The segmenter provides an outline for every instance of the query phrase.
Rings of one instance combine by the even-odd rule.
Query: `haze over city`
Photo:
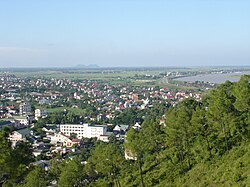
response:
[[[101,67],[108,67],[175,66],[206,66],[217,65],[222,66],[249,65],[250,57],[250,10],[250,1],[244,0],[235,1],[231,0],[224,0],[218,1],[212,0],[202,1],[194,0],[186,1],[182,0],[174,1],[157,0],[153,1],[145,0],[139,0],[117,1],[113,0],[101,1],[82,1],[78,0],[72,1],[61,0],[25,1],[9,0],[0,2],[0,67],[70,67],[78,65],[96,64]]]

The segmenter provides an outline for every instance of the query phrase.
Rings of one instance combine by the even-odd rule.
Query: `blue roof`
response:
[[[0,121],[0,126],[12,125],[12,122],[8,121]]]

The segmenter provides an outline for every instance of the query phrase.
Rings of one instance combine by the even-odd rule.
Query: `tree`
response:
[[[124,158],[116,145],[112,144],[99,143],[91,153],[91,155],[88,161],[88,167],[93,169],[96,171],[100,178],[106,178],[110,185],[114,185],[119,187],[121,186],[119,178],[119,173],[122,167],[124,160]]]
[[[59,159],[59,155],[58,157],[52,158],[50,161],[50,167],[48,175],[49,179],[50,180],[54,180],[58,181],[61,173],[63,169],[65,166],[65,162],[61,162]]]
[[[210,125],[208,125],[206,118],[206,111],[204,105],[200,104],[201,105],[197,106],[192,116],[191,122],[192,124],[193,130],[196,136],[196,144],[193,149],[194,149],[195,152],[197,152],[196,156],[200,157],[198,158],[208,159],[208,160],[212,158],[211,144],[212,138],[212,130]]]
[[[242,136],[242,138],[246,140],[247,138],[249,141],[250,135],[250,127],[249,129],[250,121],[250,93],[250,75],[243,75],[239,81],[235,84],[233,89],[233,93],[236,99],[234,105],[235,109],[239,111],[239,115],[238,120],[240,122],[238,130],[239,130],[239,132]]]
[[[243,75],[239,81],[235,84],[233,89],[233,93],[236,99],[234,105],[237,110],[244,112],[249,111],[250,109],[250,75]]]
[[[195,110],[198,105],[198,102],[192,99],[187,99],[179,103],[179,105],[175,108],[169,110],[166,115],[167,116],[166,123],[166,139],[167,149],[169,152],[169,158],[171,158],[174,165],[175,164],[180,165],[180,169],[181,173],[183,173],[187,170],[191,169],[191,167],[193,163],[193,156],[191,150],[195,141],[195,136],[194,127],[193,127],[191,122],[192,116]]]
[[[133,130],[135,129],[130,129],[127,134],[125,145],[125,150],[127,153],[128,154],[134,158],[138,164],[139,168],[139,172],[140,176],[141,186],[143,187],[145,186],[142,169],[143,153],[143,147],[141,146],[145,145],[143,143],[144,139],[142,139],[141,140],[139,131]]]
[[[12,161],[10,166],[11,170],[10,173],[13,178],[23,178],[25,174],[26,176],[27,171],[27,167],[30,163],[34,161],[34,157],[32,153],[33,151],[32,147],[29,143],[25,142],[17,142],[16,146],[12,151]]]
[[[39,167],[37,165],[27,176],[25,179],[25,181],[24,185],[20,185],[23,187],[46,187],[46,180],[45,171]]]
[[[10,162],[11,164],[11,159],[12,153],[11,144],[9,140],[8,142],[8,137],[9,131],[8,127],[6,130],[6,128],[1,131],[0,132],[0,177],[5,179],[3,180],[6,181],[7,181],[7,176],[9,176],[9,175],[8,171],[10,170],[9,165]],[[0,182],[2,182],[1,180]]]
[[[76,139],[77,138],[77,134],[75,133],[70,133],[70,138],[72,139]]]
[[[5,183],[8,184],[12,184],[12,185],[17,182],[22,180],[23,178],[27,173],[27,167],[34,159],[32,155],[32,151],[31,147],[28,143],[22,142],[17,142],[16,147],[12,148],[11,143],[8,139],[9,131],[8,129],[0,132],[0,176],[1,176],[5,175],[9,177],[5,179]]]
[[[206,117],[208,125],[211,126],[214,132],[214,139],[213,144],[212,146],[219,155],[223,154],[231,149],[233,142],[231,138],[232,138],[233,130],[234,132],[237,127],[237,112],[234,107],[234,103],[235,99],[234,95],[232,93],[233,83],[226,81],[225,83],[219,86],[217,90],[213,90],[213,91],[209,93],[207,100],[208,104],[208,107],[206,113]]]
[[[67,163],[66,164],[62,171],[58,182],[58,186],[61,187],[72,187],[76,186],[78,187],[85,186],[87,185],[86,176],[83,165],[81,163],[77,157],[72,160],[71,160]]]

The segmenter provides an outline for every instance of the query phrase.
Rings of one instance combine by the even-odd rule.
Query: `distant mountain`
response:
[[[87,65],[81,64],[76,65],[77,68],[99,68],[101,67],[96,64],[91,64]]]

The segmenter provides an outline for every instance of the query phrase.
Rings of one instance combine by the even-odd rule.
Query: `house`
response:
[[[40,109],[36,109],[35,112],[35,119],[38,120],[39,118],[43,118],[47,117],[47,110],[46,110],[42,108]]]
[[[51,139],[51,142],[49,143],[54,144],[56,145],[58,142],[63,144],[63,146],[70,147],[72,147],[74,145],[80,145],[80,140],[78,139],[70,139],[70,137],[65,135],[64,134],[59,132],[60,133],[55,133],[54,135],[46,136]]]
[[[109,142],[109,136],[107,135],[100,135],[98,138],[98,140],[105,142]]]
[[[135,125],[132,126],[133,129],[137,130],[141,128],[141,125],[137,122],[136,121]]]
[[[8,127],[13,126],[15,125],[10,121],[0,121],[0,130],[5,127],[8,126]]]
[[[52,103],[51,102],[51,101],[47,99],[44,98],[40,100],[39,103],[39,104],[43,105]]]
[[[28,128],[23,128],[25,129],[19,129],[21,130],[14,131],[10,134],[9,139],[13,144],[14,145],[17,143],[15,142],[22,141],[27,141],[27,137],[28,138],[31,136],[30,131]]]
[[[113,130],[113,132],[116,131],[114,132],[119,132],[124,131],[124,132],[128,130],[129,126],[130,125],[116,125]]]
[[[96,139],[104,142],[109,142],[109,137],[114,133],[110,132],[108,132],[104,135],[101,135]]]
[[[68,143],[68,147],[71,147],[77,145],[75,146],[80,146],[81,142],[81,140],[79,139],[72,139],[71,142]]]
[[[129,129],[129,125],[116,125],[113,130],[113,132],[117,139],[124,140],[125,138],[126,131]]]
[[[16,110],[15,106],[11,105],[12,106],[7,106],[6,108],[9,114],[13,115],[17,114],[17,110]]]
[[[66,142],[67,142],[69,138],[69,137],[59,132],[60,133],[56,133],[52,135],[47,135],[48,139],[49,139],[52,141],[49,143],[53,144],[57,144],[59,142],[63,142],[61,143]]]
[[[35,157],[36,157],[42,154],[43,151],[42,150],[34,149],[36,150],[32,150],[34,151],[32,152]]]
[[[46,124],[46,127],[43,127],[43,129],[41,129],[47,133],[56,133],[58,129],[58,125],[50,124]]]
[[[41,168],[46,172],[49,170],[50,164],[48,160],[41,160],[31,163],[31,165],[35,165],[40,167]]]
[[[35,140],[36,144],[35,142],[32,146],[33,146],[33,155],[36,157],[42,154],[43,153],[48,154],[50,151],[51,145],[47,143],[39,142],[38,144]]]
[[[28,118],[25,116],[13,116],[13,121],[17,121],[21,124],[27,126],[28,126],[30,122]]]
[[[35,120],[35,118],[34,114],[28,114],[27,117],[29,125],[30,124]]]

